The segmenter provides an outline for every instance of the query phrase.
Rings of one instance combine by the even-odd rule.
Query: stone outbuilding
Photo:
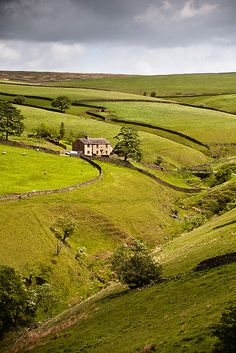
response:
[[[110,142],[103,138],[91,138],[87,136],[84,138],[80,138],[72,143],[72,150],[77,152],[85,156],[109,156],[112,152],[112,147],[110,143]]]

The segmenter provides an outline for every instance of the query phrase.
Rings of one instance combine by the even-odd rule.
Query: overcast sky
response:
[[[47,71],[122,73],[139,74],[155,74],[201,72],[219,72],[236,71],[236,0],[0,0],[0,70],[22,70]]]

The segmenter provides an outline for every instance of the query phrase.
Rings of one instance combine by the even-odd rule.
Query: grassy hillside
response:
[[[1,240],[0,263],[12,266],[26,274],[25,266],[29,265],[36,268],[38,264],[42,263],[52,268],[51,280],[55,287],[62,297],[62,305],[77,294],[77,301],[80,295],[85,298],[104,286],[96,277],[96,273],[107,281],[105,266],[107,258],[117,244],[132,237],[140,237],[152,244],[157,244],[167,241],[163,238],[170,236],[174,223],[169,214],[172,201],[183,196],[182,194],[162,187],[149,178],[129,169],[102,163],[104,174],[103,179],[95,184],[67,193],[50,195],[0,203],[0,219],[1,225],[0,234]],[[76,220],[78,225],[74,236],[68,240],[70,247],[64,246],[59,256],[55,256],[57,240],[50,228],[59,217],[68,217]],[[86,260],[88,265],[91,264],[90,270],[75,260],[75,252],[78,247],[86,247],[87,256]]]
[[[0,189],[0,196],[12,193],[18,193],[36,190],[55,189],[78,184],[84,181],[90,180],[94,178],[98,175],[98,171],[86,162],[80,159],[70,158],[63,156],[58,156],[44,153],[38,151],[0,145],[0,166],[1,164],[0,175],[1,182]],[[2,154],[3,152],[7,154]]]
[[[216,218],[194,231],[175,239],[166,246],[158,258],[163,267],[164,275],[174,275],[182,273],[182,278],[161,283],[151,287],[140,290],[127,291],[126,288],[114,286],[100,293],[96,296],[66,311],[56,318],[45,323],[22,340],[22,345],[18,343],[16,352],[26,352],[29,347],[33,353],[47,353],[57,351],[75,353],[79,351],[98,353],[108,352],[112,351],[116,353],[133,353],[138,352],[148,344],[156,345],[157,351],[169,353],[175,352],[202,353],[211,352],[215,339],[210,335],[211,327],[219,318],[221,313],[235,298],[234,286],[235,282],[235,264],[227,265],[198,273],[186,274],[201,261],[207,258],[231,252],[236,250],[235,233],[236,228],[235,209],[222,216]],[[0,352],[12,352],[9,348]]]
[[[98,121],[84,118],[79,118],[73,115],[51,112],[40,109],[22,106],[18,106],[25,118],[24,122],[26,127],[25,135],[32,132],[40,123],[44,123],[58,130],[62,121],[64,122],[66,131],[68,135],[71,130],[75,135],[83,136],[87,135],[95,137],[100,137],[102,136],[106,138],[111,142],[113,146],[116,144],[116,140],[112,138],[121,130],[119,125],[110,124],[107,122]],[[143,155],[144,161],[155,161],[157,154],[162,155],[164,159],[176,166],[201,164],[206,162],[210,159],[206,155],[192,148],[152,134],[144,132],[140,132],[140,136],[142,141]]]
[[[43,97],[56,98],[57,96],[64,95],[68,97],[72,100],[78,100],[101,99],[139,99],[144,97],[142,96],[138,96],[134,94],[129,94],[117,92],[113,92],[98,90],[87,89],[67,88],[48,87],[32,86],[23,85],[5,84],[0,83],[0,93],[6,93],[19,95],[23,95],[38,96]]]
[[[236,114],[236,95],[234,94],[229,94],[225,95],[208,96],[196,97],[175,98],[176,102],[177,101],[195,105],[198,106],[208,107],[225,111],[231,113]]]
[[[106,352],[123,353],[147,352],[143,348],[148,345],[156,346],[155,352],[169,353],[180,352],[191,353],[195,352],[204,353],[211,351],[216,340],[210,334],[212,325],[216,322],[227,304],[235,299],[233,290],[235,278],[235,263],[200,274],[190,275],[178,280],[160,284],[146,289],[126,292],[118,291],[101,295],[73,309],[35,331],[25,339],[25,345],[18,343],[18,348],[15,352],[26,352],[28,347],[32,353],[66,352],[75,353],[80,351],[88,353],[102,353]]]
[[[127,103],[107,103],[103,102],[103,105],[109,109],[116,118],[124,120],[128,122],[130,121],[146,123],[178,131],[195,138],[204,143],[226,143],[235,142],[236,128],[236,117],[232,115],[223,113],[172,104],[160,103],[155,104],[151,103],[137,103],[133,102]]]
[[[236,92],[236,73],[224,73],[220,74],[193,74],[171,75],[149,76],[135,76],[113,77],[90,79],[75,80],[58,82],[53,83],[54,86],[60,85],[85,87],[105,89],[129,93],[142,94],[146,91],[149,95],[153,91],[157,92],[157,95],[162,96],[170,96],[190,94],[190,95],[199,94]]]
[[[165,275],[175,275],[179,273],[188,271],[194,267],[200,262],[208,258],[236,251],[236,241],[235,237],[236,227],[236,209],[234,209],[221,216],[211,220],[199,228],[196,229],[189,233],[186,233],[175,239],[165,246],[163,251],[157,256],[159,262],[163,265]]]

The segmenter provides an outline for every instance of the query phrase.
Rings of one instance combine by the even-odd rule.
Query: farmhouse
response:
[[[86,156],[108,156],[110,155],[112,151],[112,147],[111,145],[106,139],[102,138],[90,138],[87,136],[84,138],[80,138],[72,143],[72,147],[73,151],[77,151]]]

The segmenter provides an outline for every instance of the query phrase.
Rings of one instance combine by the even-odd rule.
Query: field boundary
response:
[[[126,167],[130,169],[135,170],[149,177],[150,177],[158,183],[164,186],[168,187],[177,191],[188,193],[198,193],[202,191],[202,189],[200,188],[187,188],[176,186],[165,181],[159,178],[153,174],[147,171],[137,167],[128,161],[118,160],[111,159],[107,157],[101,157],[101,159],[98,157],[90,157],[87,159],[102,161],[121,166]]]
[[[0,202],[19,199],[19,200],[24,199],[31,198],[29,197],[39,196],[57,193],[62,193],[75,190],[82,187],[90,185],[102,179],[103,175],[103,172],[101,166],[92,160],[83,156],[78,157],[82,159],[94,167],[99,171],[99,175],[96,177],[90,180],[81,183],[66,187],[62,188],[56,189],[41,190],[28,192],[20,193],[16,193],[3,196],[0,196]],[[18,144],[4,143],[11,146],[26,147]],[[52,150],[50,151],[52,152],[46,151],[49,153],[56,152]],[[31,148],[33,147],[29,146],[27,147]],[[3,142],[1,141],[0,141],[1,144]],[[9,142],[11,141],[7,141],[5,142]]]
[[[138,122],[128,121],[121,119],[113,118],[109,118],[109,120],[115,122],[119,123],[123,123],[133,125],[145,127],[163,131],[171,133],[175,135],[177,135],[186,139],[197,144],[206,148],[209,149],[209,146],[198,140],[194,138],[177,131],[166,128],[161,127],[150,124]],[[98,114],[97,110],[89,111],[88,111],[85,113],[96,118],[98,118],[104,121],[108,120],[103,116],[99,114]]]

